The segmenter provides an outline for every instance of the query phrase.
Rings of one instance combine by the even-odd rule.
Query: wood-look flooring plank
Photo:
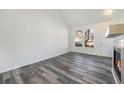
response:
[[[16,83],[21,84],[23,84],[24,83],[21,77],[20,78],[20,73],[21,73],[19,69],[17,69],[11,72],[14,79]]]
[[[52,77],[56,79],[60,78],[60,77],[51,71],[47,69],[42,66],[39,67],[39,68]]]
[[[46,64],[45,63],[45,67],[49,69],[61,77],[58,79],[61,83],[70,84],[80,84],[74,80],[63,74],[58,71],[55,70],[51,68]],[[65,82],[62,82],[63,81]]]
[[[44,71],[41,70],[41,68],[40,70],[38,66],[34,65],[29,67],[35,72],[35,73],[43,82],[42,83],[47,84],[51,83],[50,82],[48,79],[43,76]],[[41,82],[38,83],[40,84]]]
[[[50,74],[45,73],[41,74],[47,79],[51,82],[49,83],[56,84],[60,84],[60,82],[54,78],[49,75]]]
[[[80,79],[76,78],[73,76],[69,74],[68,74],[64,71],[54,66],[49,65],[51,66],[49,67],[55,70],[60,72],[58,73],[60,73],[70,78],[79,83],[89,83],[87,82],[86,82]]]
[[[70,52],[59,56],[42,61],[37,63],[25,66],[14,70],[3,73],[0,73],[0,83],[3,84],[113,84],[115,83],[112,74],[111,70],[112,62],[111,58],[102,57],[89,55],[85,54]]]

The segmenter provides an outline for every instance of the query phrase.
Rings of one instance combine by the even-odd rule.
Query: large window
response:
[[[85,33],[85,47],[94,47],[94,32],[90,31],[90,29],[88,29]]]
[[[83,45],[83,32],[82,31],[78,31],[76,32],[75,45],[77,47],[82,47]]]

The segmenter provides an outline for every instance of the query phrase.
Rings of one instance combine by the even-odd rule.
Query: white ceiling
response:
[[[112,20],[111,16],[107,16],[104,14],[104,10],[102,9],[61,9],[63,10],[59,10],[63,16],[65,20],[71,28],[72,27],[83,25],[94,24],[99,22],[110,21]]]

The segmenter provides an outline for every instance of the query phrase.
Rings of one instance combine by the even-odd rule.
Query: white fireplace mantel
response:
[[[108,38],[113,38],[120,35],[124,34],[124,23],[122,24],[117,24],[111,25],[109,26],[107,31],[106,32],[105,37]]]

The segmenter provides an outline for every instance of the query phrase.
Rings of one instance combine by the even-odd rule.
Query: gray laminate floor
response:
[[[47,60],[43,61],[30,65],[20,68],[8,72],[2,73],[0,75],[0,83],[5,84],[44,84],[80,84],[78,83],[87,84],[96,84],[94,83],[101,84],[105,84],[109,83],[111,84],[115,83],[111,71],[111,66],[112,60],[109,58],[94,56],[70,52],[69,53],[58,56]]]

